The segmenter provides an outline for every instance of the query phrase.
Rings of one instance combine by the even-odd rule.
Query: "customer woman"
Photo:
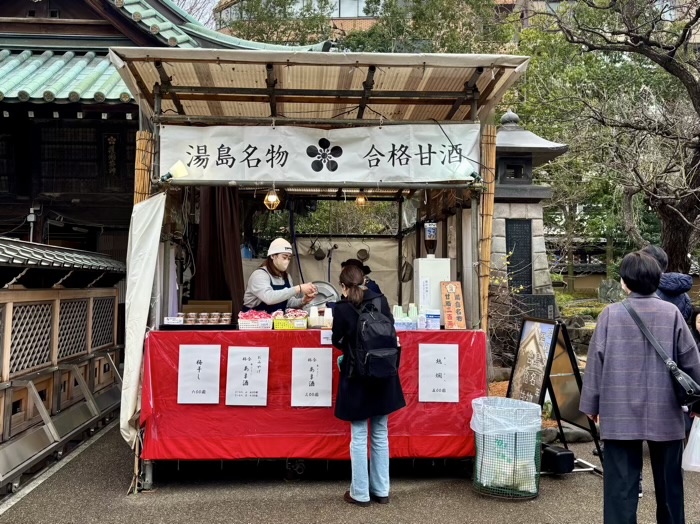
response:
[[[369,506],[371,500],[383,504],[389,503],[389,462],[388,415],[406,405],[398,376],[382,379],[369,379],[350,374],[350,361],[349,352],[356,346],[356,334],[359,312],[364,305],[378,298],[381,303],[381,313],[394,322],[385,296],[365,288],[363,270],[353,265],[346,265],[339,276],[343,298],[335,305],[332,338],[333,345],[344,353],[340,360],[340,377],[336,400],[335,417],[351,422],[351,439],[350,450],[352,470],[351,489],[344,494],[344,501],[361,506]],[[368,421],[370,436],[370,463],[368,469]]]
[[[676,398],[671,375],[662,360],[645,337],[622,303],[617,303],[607,307],[600,315],[589,349],[580,405],[581,411],[600,424],[601,438],[604,442],[604,522],[608,524],[635,523],[638,503],[638,483],[643,461],[642,444],[647,440],[653,473],[657,506],[657,522],[667,524],[681,524],[685,522],[684,511],[683,480],[681,465],[685,434],[684,414]],[[622,287],[628,295],[628,302],[663,348],[679,366],[696,380],[700,380],[700,352],[677,306],[660,300],[655,294],[661,275],[661,269],[654,259],[640,252],[625,255],[620,270]]]
[[[317,289],[313,283],[305,283],[294,285],[290,276],[287,271],[293,253],[291,244],[283,238],[276,238],[269,246],[265,262],[250,275],[243,301],[243,311],[255,310],[264,311],[271,314],[278,310],[284,310],[288,308],[298,308],[312,301]]]

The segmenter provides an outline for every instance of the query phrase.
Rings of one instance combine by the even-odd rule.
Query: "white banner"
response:
[[[445,125],[398,125],[328,130],[298,127],[228,126],[195,127],[187,126],[161,126],[160,175],[196,180],[217,180],[270,182],[333,182],[371,186],[377,183],[398,183],[402,184],[472,180],[473,175],[479,172],[480,124],[449,124]],[[185,169],[173,168],[180,161]]]

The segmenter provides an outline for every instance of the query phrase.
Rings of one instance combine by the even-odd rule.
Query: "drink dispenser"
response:
[[[451,277],[451,260],[447,258],[436,258],[435,253],[438,241],[438,233],[437,222],[427,220],[424,224],[424,243],[427,254],[426,258],[417,258],[414,262],[414,300],[420,313],[426,310],[440,310],[441,324],[444,324],[442,307],[441,282],[454,280]]]

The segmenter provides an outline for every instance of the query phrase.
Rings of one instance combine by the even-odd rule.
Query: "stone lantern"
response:
[[[542,201],[551,198],[553,192],[549,186],[533,184],[532,169],[547,163],[568,151],[568,145],[551,142],[521,127],[519,117],[510,110],[501,118],[501,125],[496,136],[496,154],[497,178],[493,228],[492,265],[500,275],[509,277],[509,285],[520,290],[519,294],[527,301],[527,296],[542,295],[553,295],[545,244]],[[551,300],[530,300],[534,303],[551,304],[546,312],[547,316],[553,317],[553,296]]]

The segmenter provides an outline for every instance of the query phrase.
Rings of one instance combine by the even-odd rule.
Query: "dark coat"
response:
[[[355,348],[357,324],[359,316],[356,308],[348,300],[342,299],[336,305],[334,309],[332,340],[333,345],[342,351],[344,356],[340,368],[340,378],[338,386],[335,411],[335,416],[341,420],[352,421],[365,420],[375,416],[387,415],[405,406],[406,404],[398,376],[382,380],[366,379],[357,376],[349,377],[349,368],[350,358],[348,354],[350,347]],[[394,321],[386,297],[369,289],[365,293],[365,303],[377,297],[381,297],[381,312]]]
[[[680,311],[687,323],[689,321],[693,311],[692,303],[687,293],[692,287],[692,278],[688,275],[677,273],[662,273],[658,289],[656,294],[663,300],[674,304]]]

